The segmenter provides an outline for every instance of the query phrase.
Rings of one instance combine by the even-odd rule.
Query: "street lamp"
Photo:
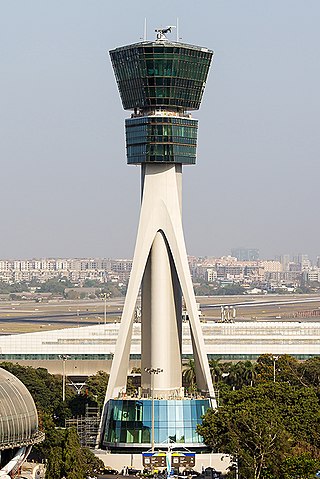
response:
[[[62,361],[63,368],[63,372],[62,379],[63,379],[62,386],[62,398],[63,402],[65,401],[66,383],[66,361],[71,358],[70,357],[69,355],[59,355],[59,359],[63,360]]]
[[[279,359],[279,356],[273,356],[273,381],[275,384],[276,380],[276,361],[280,360]]]
[[[239,468],[238,455],[234,455],[236,456],[233,456],[233,464],[235,468],[235,479],[239,479]]]
[[[163,369],[159,368],[144,368],[144,371],[151,375],[151,391],[152,407],[151,422],[152,420],[151,439],[151,451],[154,452],[155,437],[154,432],[154,375],[163,372]]]
[[[104,300],[104,323],[106,326],[107,318],[107,298],[108,300],[111,294],[110,292],[106,292],[102,294],[101,295],[101,296]]]

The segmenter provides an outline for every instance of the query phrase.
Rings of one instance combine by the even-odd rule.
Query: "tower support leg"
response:
[[[174,352],[172,358],[175,362],[180,346],[178,312],[172,305],[177,304],[177,288],[172,285],[178,280],[185,300],[195,352],[196,371],[198,371],[197,382],[199,389],[214,398],[214,391],[207,358],[187,257],[182,226],[181,211],[181,165],[155,164],[145,164],[143,168],[143,186],[141,210],[137,238],[129,283],[106,396],[106,400],[116,396],[125,389],[129,363],[130,343],[135,306],[141,284],[143,279],[143,323],[150,314],[150,325],[146,327],[144,334],[149,335],[158,343],[152,345],[152,352],[143,344],[144,361],[151,361],[149,366],[162,367],[157,362],[163,358],[162,352],[153,353],[153,348],[162,348],[161,331],[161,323],[166,330],[166,339],[170,336],[166,329],[171,328],[173,339],[169,346]],[[175,376],[168,373],[158,377],[156,387],[160,391],[168,390],[172,387],[179,384]],[[159,270],[162,274],[163,284],[156,277]],[[160,291],[160,287],[167,288],[165,295]],[[148,386],[147,380],[143,378],[144,384]],[[170,363],[176,368],[177,364]],[[154,328],[155,335],[150,328]]]

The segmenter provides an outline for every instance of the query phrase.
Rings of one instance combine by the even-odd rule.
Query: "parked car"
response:
[[[106,467],[103,472],[103,474],[117,475],[118,474],[118,470],[107,467]]]
[[[141,471],[139,469],[131,468],[127,468],[127,474],[129,475],[133,475],[137,476],[141,474]]]

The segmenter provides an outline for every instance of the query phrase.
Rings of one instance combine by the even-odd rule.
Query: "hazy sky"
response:
[[[148,39],[154,39],[156,26],[175,25],[178,16],[182,41],[211,48],[216,52],[201,109],[192,115],[200,120],[197,166],[184,166],[184,224],[188,253],[192,255],[227,255],[233,246],[259,247],[263,258],[286,252],[320,255],[319,228],[320,173],[319,163],[320,141],[319,127],[320,107],[320,0],[163,0],[159,1],[57,0],[0,0],[0,162],[1,170],[0,211],[1,219],[0,258],[57,256],[62,257],[132,257],[140,205],[140,168],[126,165],[124,138],[124,119],[129,114],[122,109],[107,50],[139,40],[143,34],[144,17],[148,18]]]

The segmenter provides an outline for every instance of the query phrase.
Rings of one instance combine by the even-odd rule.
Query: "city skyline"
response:
[[[209,45],[215,50],[214,68],[209,78],[203,107],[197,116],[200,122],[197,168],[184,169],[183,212],[188,255],[220,256],[238,245],[259,246],[261,258],[288,252],[306,252],[314,259],[318,254],[317,205],[319,201],[317,178],[319,139],[317,132],[319,65],[313,60],[319,56],[320,35],[317,23],[320,5],[312,0],[306,6],[297,1],[243,2],[202,1],[196,12],[190,0],[184,3],[184,10],[194,13],[182,14],[180,2],[165,2],[152,6],[145,1],[126,7],[130,22],[124,24],[122,4],[107,5],[99,0],[92,6],[83,1],[69,1],[62,10],[55,2],[30,1],[27,5],[15,0],[1,3],[0,33],[2,53],[1,75],[0,158],[2,181],[0,196],[0,212],[3,223],[0,245],[1,257],[132,257],[140,199],[139,194],[138,170],[129,172],[124,160],[122,123],[125,116],[121,111],[107,50],[121,43],[138,41],[143,34],[144,17],[148,19],[148,39],[152,39],[154,28],[175,23],[179,15],[179,34],[185,42]]]
[[[107,253],[103,255],[98,255],[92,254],[79,256],[67,255],[60,255],[58,256],[50,255],[16,256],[0,256],[0,261],[21,261],[54,260],[86,260],[93,259],[122,261],[123,260],[128,261],[132,260],[133,255],[126,255],[112,256]],[[281,256],[288,256],[292,259],[301,256],[306,255],[314,264],[320,257],[320,253],[313,256],[304,250],[291,252],[287,250],[277,253],[272,256],[261,255],[261,252],[259,248],[253,248],[239,247],[235,248],[231,248],[231,250],[222,252],[222,254],[216,254],[212,253],[206,254],[188,254],[188,258],[211,258],[236,257],[232,253],[233,250],[257,250],[259,253],[257,260],[274,260]]]

